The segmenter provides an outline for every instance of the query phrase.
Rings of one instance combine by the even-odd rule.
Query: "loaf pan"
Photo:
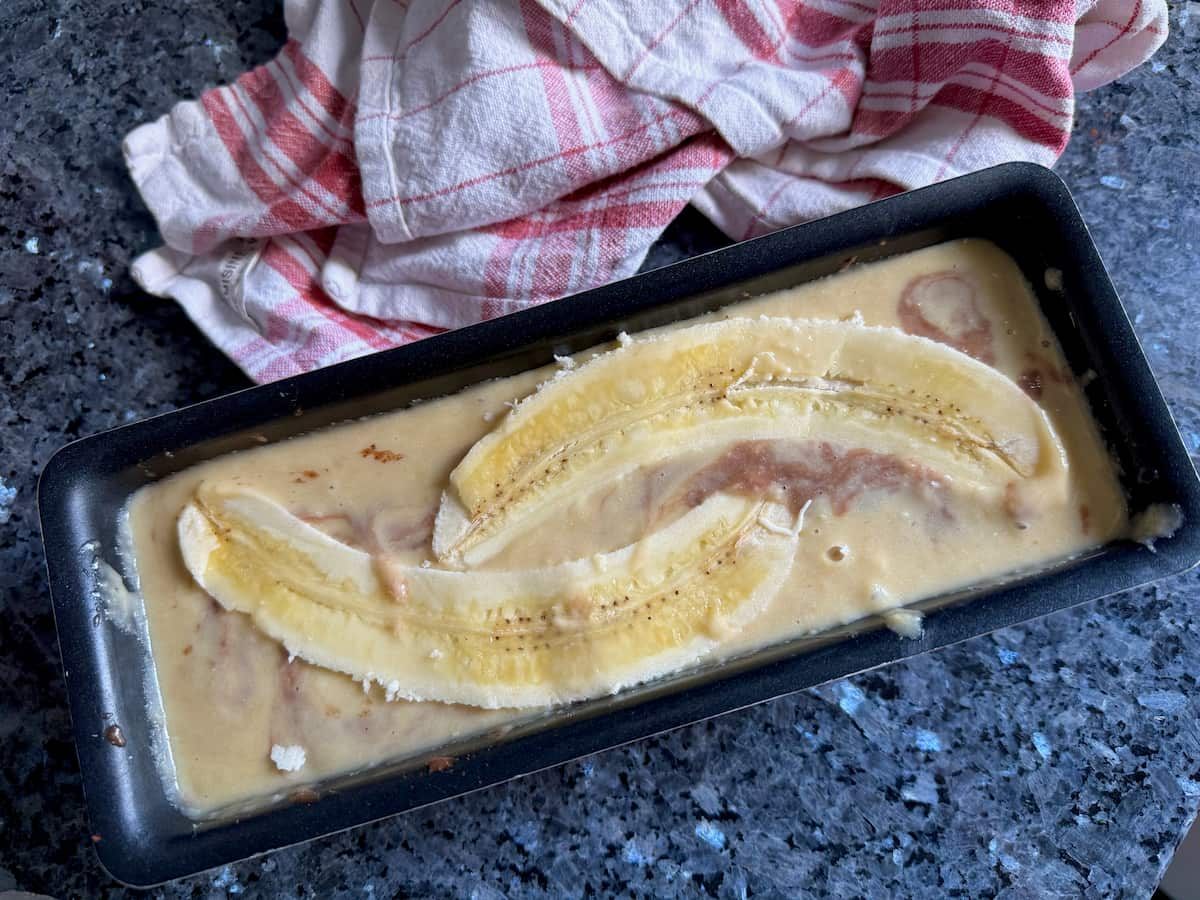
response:
[[[132,885],[147,886],[420,807],[573,759],[959,641],[1184,570],[1200,559],[1200,482],[1090,236],[1064,184],[1044,167],[1009,163],[717,251],[562,300],[269,385],[258,386],[76,441],[54,454],[40,478],[39,506],[57,629],[91,826],[101,862],[115,878]],[[1176,505],[1184,524],[1152,547],[1121,540],[1033,576],[980,586],[926,601],[923,638],[904,639],[871,619],[606,698],[548,713],[535,722],[437,750],[455,762],[440,772],[413,758],[338,777],[284,799],[193,820],[171,805],[152,758],[153,724],[147,710],[144,645],[100,616],[95,558],[116,561],[119,511],[140,486],[219,455],[298,435],[339,421],[403,407],[416,399],[438,397],[485,379],[511,375],[628,333],[694,316],[751,295],[788,287],[836,272],[852,261],[868,262],[960,237],[990,239],[1013,257],[1032,286],[1075,374],[1094,372],[1084,391],[1120,468],[1132,513],[1159,502]],[[120,723],[124,747],[105,739],[110,723]]]

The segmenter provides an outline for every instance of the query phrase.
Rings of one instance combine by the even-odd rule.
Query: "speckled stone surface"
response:
[[[651,895],[770,896],[1147,896],[1200,805],[1200,619],[1200,573],[1179,578],[428,809],[164,887],[160,896],[454,897]],[[33,507],[36,474],[54,449],[71,438],[241,386],[243,377],[197,334],[174,306],[139,294],[126,275],[130,256],[155,243],[154,227],[123,174],[117,141],[133,125],[269,56],[284,37],[280,14],[271,0],[206,0],[191,4],[129,0],[7,0],[0,8],[0,494],[0,891],[15,888],[64,896],[118,896],[90,849]],[[1176,5],[1170,42],[1150,65],[1081,101],[1075,140],[1058,169],[1076,192],[1192,451],[1200,457],[1200,353],[1194,324],[1199,314],[1200,8]],[[651,258],[659,263],[715,244],[714,232],[692,215]]]

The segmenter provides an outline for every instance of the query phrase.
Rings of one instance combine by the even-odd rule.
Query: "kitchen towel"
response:
[[[634,273],[664,227],[690,202],[735,240],[745,238],[1004,161],[1054,162],[1068,142],[1076,92],[1101,85],[1146,60],[1166,38],[1166,0],[493,0],[285,0],[289,41],[275,59],[131,132],[123,144],[129,171],[160,227],[165,246],[135,260],[133,276],[149,292],[179,301],[203,332],[256,381],[269,381],[536,304]]]

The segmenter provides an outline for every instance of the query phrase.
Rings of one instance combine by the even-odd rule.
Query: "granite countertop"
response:
[[[1043,895],[1148,896],[1200,806],[1200,622],[1200,573],[1193,573],[407,815],[167,886],[162,897],[287,894],[301,897],[650,895],[771,896]],[[180,3],[150,0],[7,0],[0,14],[0,438],[0,886],[63,896],[113,896],[123,892],[100,868],[91,851],[34,511],[36,475],[54,449],[71,439],[245,385],[243,377],[195,331],[175,305],[140,294],[127,275],[131,255],[156,243],[155,228],[124,175],[118,141],[131,127],[271,56],[285,35],[274,0]],[[1200,457],[1200,350],[1193,325],[1200,314],[1200,207],[1195,179],[1200,167],[1200,17],[1192,3],[1175,5],[1170,42],[1148,66],[1081,100],[1074,141],[1057,169],[1074,190],[1193,453]],[[714,244],[714,232],[691,214],[651,256],[659,263]]]

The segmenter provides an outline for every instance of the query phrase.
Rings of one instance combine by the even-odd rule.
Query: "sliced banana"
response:
[[[1006,376],[950,347],[894,329],[843,322],[762,317],[729,319],[630,341],[549,382],[521,403],[489,434],[475,444],[453,472],[435,522],[433,552],[447,566],[473,566],[494,556],[523,529],[552,513],[560,499],[681,453],[733,440],[813,437],[895,453],[928,465],[954,478],[999,492],[1015,479],[1042,478],[1065,485],[1065,453],[1045,413]]]
[[[546,706],[613,692],[688,666],[759,614],[776,594],[791,568],[798,533],[786,508],[759,500],[717,493],[663,529],[624,549],[554,566],[520,571],[466,572],[401,565],[339,543],[258,492],[205,485],[183,512],[177,525],[184,563],[197,582],[225,608],[249,614],[259,629],[308,662],[386,685],[389,696],[467,704],[488,708]]]

